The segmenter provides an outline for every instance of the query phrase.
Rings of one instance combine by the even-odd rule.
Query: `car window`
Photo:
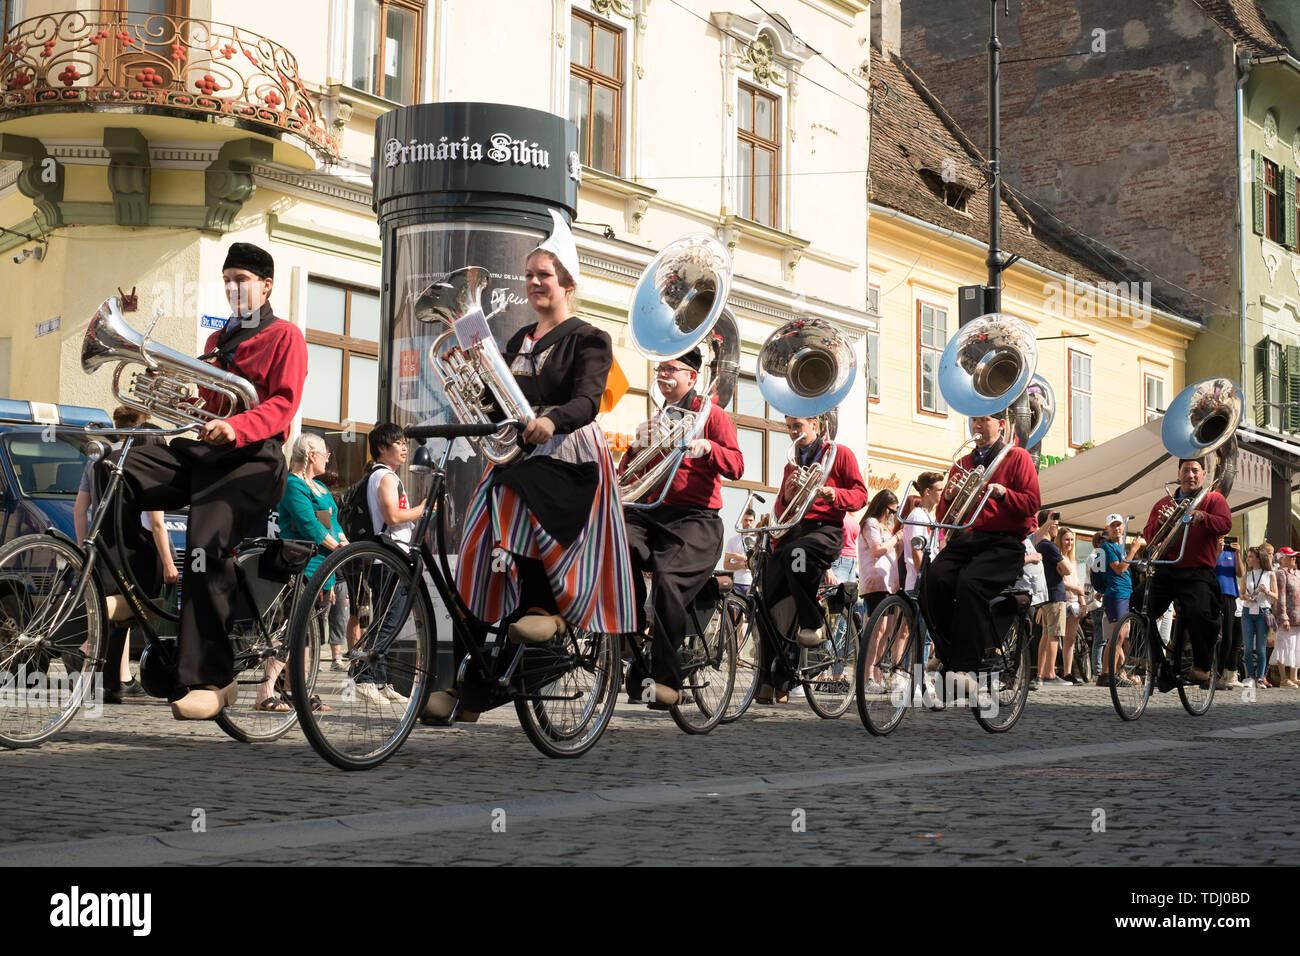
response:
[[[86,465],[86,460],[82,452],[84,440],[68,436],[58,436],[52,441],[44,441],[40,431],[8,435],[3,438],[17,483],[19,496],[35,498],[75,497]]]

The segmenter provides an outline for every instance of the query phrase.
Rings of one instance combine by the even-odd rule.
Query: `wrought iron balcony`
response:
[[[327,155],[336,156],[339,148],[298,74],[297,59],[284,47],[263,36],[232,25],[164,15],[132,15],[103,10],[58,12],[20,21],[4,34],[0,49],[0,120],[35,113],[43,109],[68,110],[124,107],[141,113],[167,113],[241,127],[271,135],[291,132]]]

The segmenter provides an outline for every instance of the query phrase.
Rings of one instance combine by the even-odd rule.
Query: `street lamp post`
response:
[[[1001,184],[1000,180],[999,79],[999,57],[1001,46],[997,33],[997,7],[1000,0],[991,0],[991,31],[987,48],[989,60],[988,118],[990,167],[991,181],[989,187],[989,247],[986,262],[988,270],[988,284],[985,294],[985,312],[1001,312],[1001,276],[1004,266],[1001,258],[1000,241],[1000,206]]]

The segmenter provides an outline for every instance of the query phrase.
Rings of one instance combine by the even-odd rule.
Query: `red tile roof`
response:
[[[871,202],[986,243],[989,230],[986,160],[918,76],[894,53],[885,58],[873,45],[871,78],[872,100],[870,162]],[[1002,249],[1044,267],[1089,282],[1128,281],[1132,268],[1118,260],[1113,262],[1090,241],[1058,223],[1038,225],[1027,204],[1004,184],[1001,214]],[[939,193],[946,190],[949,198],[965,193],[964,208],[955,208]],[[972,278],[972,282],[984,282],[984,275]]]
[[[1276,55],[1288,52],[1286,46],[1257,6],[1256,0],[1196,0],[1199,6],[1238,43],[1254,56]]]

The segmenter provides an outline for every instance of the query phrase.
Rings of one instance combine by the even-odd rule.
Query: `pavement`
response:
[[[621,701],[606,734],[585,757],[549,761],[528,742],[511,707],[485,714],[479,723],[452,729],[417,727],[399,753],[377,769],[347,774],[316,756],[297,728],[275,743],[248,746],[228,738],[212,723],[175,723],[164,702],[137,699],[73,721],[58,737],[38,748],[0,752],[0,771],[10,798],[0,819],[0,866],[91,865],[644,864],[648,863],[1166,866],[1300,864],[1300,818],[1293,812],[1295,779],[1300,779],[1300,691],[1220,692],[1207,716],[1191,718],[1173,694],[1158,695],[1141,721],[1125,723],[1114,714],[1107,689],[1090,687],[1045,688],[1031,694],[1024,714],[1009,734],[986,734],[966,710],[910,711],[894,735],[875,739],[864,730],[854,708],[837,721],[819,720],[803,702],[753,708],[738,721],[703,736],[685,736],[667,715]]]

